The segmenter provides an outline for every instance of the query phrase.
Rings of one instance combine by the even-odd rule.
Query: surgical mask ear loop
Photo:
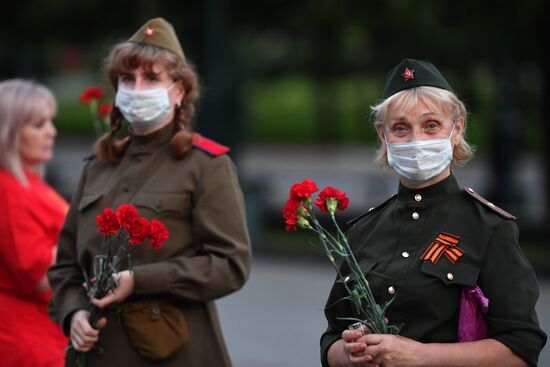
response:
[[[449,136],[449,139],[452,144],[452,137],[455,129],[456,123],[457,122],[453,122],[453,124],[451,132]]]

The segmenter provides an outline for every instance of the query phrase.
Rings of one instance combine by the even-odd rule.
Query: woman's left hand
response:
[[[423,344],[414,340],[402,336],[385,334],[368,334],[361,338],[368,345],[364,353],[370,355],[374,358],[370,363],[374,365],[378,365],[386,367],[415,366],[419,365],[420,355]]]
[[[113,292],[100,299],[91,298],[91,303],[100,308],[104,308],[114,303],[121,303],[134,292],[134,274],[128,270],[125,270],[112,276],[118,281],[118,285]]]

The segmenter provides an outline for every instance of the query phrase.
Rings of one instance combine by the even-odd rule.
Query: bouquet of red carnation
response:
[[[328,258],[335,268],[339,278],[347,292],[347,296],[339,301],[347,300],[353,303],[360,318],[342,317],[341,319],[355,322],[350,328],[367,328],[369,332],[384,334],[396,334],[400,331],[398,327],[386,324],[385,312],[391,301],[386,302],[383,306],[376,303],[368,282],[355,257],[347,240],[336,220],[335,213],[337,209],[343,211],[349,206],[349,200],[345,193],[331,186],[324,188],[319,194],[317,199],[313,200],[312,195],[319,190],[316,183],[306,178],[303,182],[294,184],[290,190],[290,196],[283,210],[283,214],[288,232],[295,231],[298,227],[315,232],[318,236]],[[317,205],[322,213],[328,213],[336,231],[335,235],[327,230],[320,224],[315,215],[313,204]],[[338,265],[340,261],[349,268],[354,281],[350,283],[341,272]]]
[[[97,87],[89,87],[84,90],[80,96],[80,102],[88,105],[92,119],[93,126],[97,137],[101,136],[107,129],[109,125],[109,115],[111,112],[113,107],[111,103],[104,103],[104,93],[102,89]]]
[[[155,219],[151,221],[139,216],[138,210],[133,205],[123,204],[118,209],[116,213],[110,208],[106,208],[96,219],[99,232],[106,236],[107,244],[107,254],[97,255],[93,258],[92,274],[91,278],[85,270],[83,271],[86,287],[89,296],[99,299],[114,291],[118,284],[114,276],[121,270],[123,259],[127,260],[129,270],[132,270],[131,254],[134,247],[148,239],[152,249],[159,249],[168,238],[169,234],[163,223]],[[90,323],[92,327],[97,328],[97,324],[102,315],[101,309],[90,303]],[[86,363],[86,352],[77,352],[76,361],[77,367],[84,367]]]

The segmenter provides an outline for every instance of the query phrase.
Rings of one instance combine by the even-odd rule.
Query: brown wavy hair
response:
[[[182,159],[191,148],[192,138],[191,120],[195,112],[195,105],[200,95],[198,76],[191,64],[172,52],[155,46],[128,42],[124,42],[114,46],[105,62],[105,70],[107,78],[112,87],[117,91],[119,76],[123,73],[134,70],[142,66],[149,72],[155,63],[159,62],[164,65],[169,76],[176,82],[182,81],[185,91],[181,104],[176,106],[173,122],[174,130],[172,139],[170,143],[170,154],[177,159]],[[110,131],[104,134],[95,144],[95,150],[101,160],[110,164],[117,164],[121,159],[130,140],[117,137],[123,126],[123,117],[119,109],[114,107],[110,115]]]

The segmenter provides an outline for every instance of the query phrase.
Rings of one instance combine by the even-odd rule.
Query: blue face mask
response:
[[[163,123],[172,111],[172,107],[170,103],[168,92],[176,83],[167,88],[159,88],[140,90],[132,90],[119,86],[115,100],[115,105],[121,112],[124,117],[137,131],[144,132],[148,131]]]
[[[440,174],[450,165],[453,157],[453,150],[451,142],[451,138],[454,131],[454,125],[450,135],[446,138],[428,140],[414,141],[402,143],[387,143],[387,149],[388,163],[399,175],[412,182],[417,184],[421,184],[426,182]]]

